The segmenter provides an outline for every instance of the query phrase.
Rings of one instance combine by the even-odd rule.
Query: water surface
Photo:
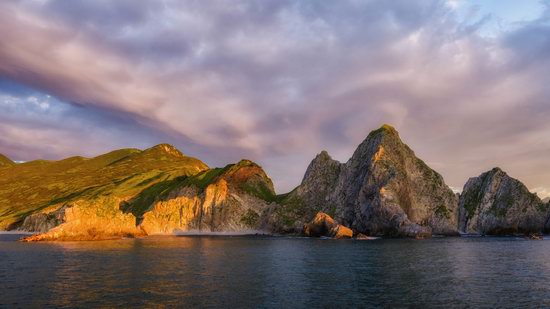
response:
[[[304,308],[360,306],[371,307],[550,307],[550,240],[532,241],[515,238],[440,238],[425,240],[397,239],[366,241],[271,237],[242,237],[214,236],[186,237],[165,236],[108,241],[80,242],[22,243],[14,241],[19,235],[0,234],[0,307],[154,307],[160,305],[187,307]]]

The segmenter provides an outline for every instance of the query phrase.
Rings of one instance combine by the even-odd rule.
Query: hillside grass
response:
[[[180,153],[169,152],[165,150],[166,146],[158,146],[142,151],[135,149],[121,149],[93,158],[73,157],[58,161],[37,160],[0,169],[0,229],[13,228],[27,216],[33,213],[62,205],[69,202],[80,199],[90,199],[111,195],[126,198],[135,196],[146,190],[152,193],[160,188],[155,184],[174,180],[179,177],[194,175],[208,168],[204,163],[197,159],[185,156]]]

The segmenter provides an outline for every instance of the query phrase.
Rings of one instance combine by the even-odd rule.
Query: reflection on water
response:
[[[292,307],[399,306],[410,307],[437,306],[550,307],[550,241],[529,241],[511,238],[446,238],[421,241],[411,240],[341,241],[295,238],[243,237],[182,237],[164,236],[134,239],[89,242],[15,243],[13,235],[0,235],[0,306],[19,307],[154,307],[160,305],[188,307]]]

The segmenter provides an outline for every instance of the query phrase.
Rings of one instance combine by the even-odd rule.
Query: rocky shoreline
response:
[[[469,179],[461,194],[455,194],[445,183],[442,176],[428,166],[401,140],[397,131],[389,125],[384,125],[367,136],[347,162],[334,161],[326,151],[319,153],[311,162],[300,185],[289,193],[276,195],[271,180],[259,165],[246,159],[222,168],[210,168],[200,160],[186,156],[170,145],[162,144],[146,150],[120,150],[91,159],[76,157],[60,161],[5,164],[0,167],[0,185],[8,189],[0,192],[0,229],[38,232],[23,241],[64,241],[108,239],[194,231],[207,231],[211,233],[236,233],[252,230],[275,234],[321,237],[368,239],[376,237],[408,237],[420,239],[438,235],[450,236],[473,235],[523,235],[535,239],[550,231],[550,202],[541,200],[521,183],[498,168]]]

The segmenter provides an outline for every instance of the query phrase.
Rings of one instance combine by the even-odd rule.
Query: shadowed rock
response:
[[[275,218],[278,224],[290,229],[302,222],[310,220],[317,211],[325,211],[341,223],[367,235],[402,236],[409,237],[426,236],[432,233],[450,235],[457,235],[458,210],[457,212],[458,198],[444,182],[441,176],[416,157],[413,151],[402,142],[397,131],[388,124],[370,133],[359,146],[349,161],[343,164],[331,159],[325,152],[320,153],[311,163],[301,184],[284,198]]]
[[[495,168],[477,177],[470,178],[466,184],[460,197],[459,207],[460,213],[459,227],[461,232],[498,235],[521,233],[529,234],[543,232],[548,215],[548,204],[543,203],[537,195],[532,193],[519,181],[509,176],[499,168]]]

